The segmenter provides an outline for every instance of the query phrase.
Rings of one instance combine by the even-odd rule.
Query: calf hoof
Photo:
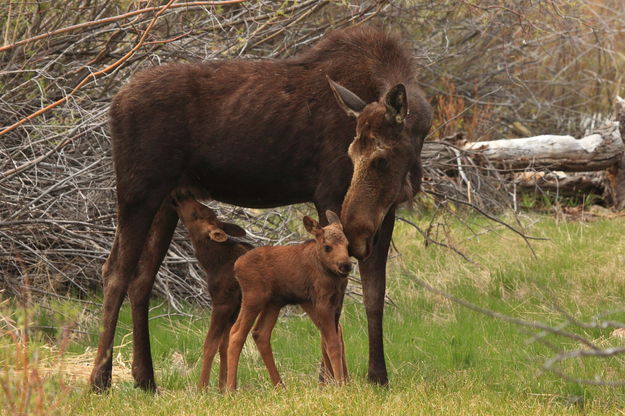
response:
[[[322,370],[319,372],[319,376],[318,378],[319,384],[324,385],[329,383],[332,381],[332,377],[330,373],[324,370]]]

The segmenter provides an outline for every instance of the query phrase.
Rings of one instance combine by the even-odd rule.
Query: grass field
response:
[[[7,334],[24,324],[27,314],[32,325],[27,354],[20,350],[21,343],[4,334],[0,343],[0,402],[4,403],[4,413],[12,414],[11,403],[31,413],[87,414],[214,415],[268,414],[277,415],[449,414],[456,415],[580,414],[625,414],[625,389],[620,387],[590,386],[569,382],[541,369],[544,361],[556,353],[532,338],[535,332],[470,311],[422,288],[415,282],[416,278],[473,303],[510,316],[555,325],[566,322],[562,309],[581,321],[592,321],[594,316],[625,322],[625,219],[599,219],[588,222],[557,221],[548,216],[532,215],[526,219],[528,233],[550,239],[531,243],[538,256],[534,259],[521,238],[499,228],[483,234],[484,226],[493,227],[482,218],[469,217],[448,227],[455,245],[477,262],[470,264],[443,247],[425,246],[412,227],[401,222],[397,224],[394,241],[397,249],[389,263],[388,292],[393,305],[387,306],[385,318],[385,345],[391,383],[388,388],[375,387],[365,382],[367,363],[366,321],[360,299],[347,299],[343,317],[348,363],[352,379],[346,387],[320,386],[316,383],[319,358],[319,335],[310,322],[295,309],[280,319],[272,340],[278,366],[288,387],[273,390],[253,343],[249,342],[243,353],[239,392],[225,397],[214,390],[198,393],[194,387],[199,375],[199,356],[210,312],[188,307],[189,316],[170,314],[162,300],[154,299],[151,322],[152,346],[160,393],[157,397],[135,390],[129,374],[131,351],[129,308],[123,308],[116,343],[113,388],[110,394],[95,395],[88,392],[86,382],[94,351],[99,311],[96,306],[74,301],[40,300],[27,312],[6,298],[0,305],[3,327]],[[625,364],[620,357],[564,361],[558,368],[576,377],[625,380]],[[612,334],[613,329],[584,329],[569,327],[601,347],[618,346],[625,342]],[[582,344],[550,335],[545,338],[555,350],[578,349]],[[430,219],[426,216],[413,220],[427,228]],[[63,326],[80,330],[63,337]]]

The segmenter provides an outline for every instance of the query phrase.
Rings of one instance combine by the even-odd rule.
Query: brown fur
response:
[[[226,380],[228,336],[239,312],[241,300],[241,293],[239,285],[235,278],[233,269],[235,261],[241,256],[253,248],[250,244],[232,241],[231,237],[241,237],[245,235],[245,231],[236,225],[220,221],[211,209],[195,200],[191,193],[181,191],[176,191],[173,196],[174,206],[179,217],[189,232],[198,260],[205,271],[207,284],[212,303],[212,311],[210,324],[203,348],[203,365],[198,387],[203,388],[208,385],[213,359],[219,349],[220,356],[219,388],[223,390]]]
[[[417,86],[411,53],[394,36],[368,27],[357,27],[329,33],[313,47],[288,60],[224,60],[199,63],[162,65],[138,74],[116,94],[109,112],[117,186],[118,223],[111,253],[103,268],[104,290],[102,328],[90,384],[97,391],[110,387],[112,364],[112,347],[119,309],[127,292],[132,306],[133,332],[133,375],[139,387],[155,389],[147,320],[149,298],[155,275],[165,254],[178,218],[168,201],[171,190],[183,186],[207,193],[214,199],[247,207],[270,207],[307,201],[314,202],[322,222],[325,209],[340,211],[352,254],[361,259],[364,299],[369,325],[369,379],[385,385],[387,378],[382,341],[386,259],[394,222],[394,206],[405,197],[407,179],[415,193],[419,188],[421,176],[420,150],[431,123],[431,109]],[[342,110],[361,101],[368,105],[348,111],[357,118],[349,118]],[[345,91],[329,86],[326,76],[345,87]],[[348,90],[356,99],[345,99]]]
[[[270,338],[281,308],[288,304],[300,304],[321,332],[323,350],[327,368],[338,382],[345,382],[347,371],[341,332],[338,321],[347,283],[347,275],[351,270],[348,251],[348,243],[337,215],[329,211],[327,215],[334,222],[323,228],[314,220],[309,217],[303,218],[306,229],[315,236],[315,240],[296,245],[265,247],[256,248],[238,259],[234,267],[236,277],[240,284],[243,298],[239,316],[231,331],[228,352],[228,373],[227,390],[236,390],[238,361],[247,335],[258,318],[253,335],[274,385],[282,384],[271,350]]]

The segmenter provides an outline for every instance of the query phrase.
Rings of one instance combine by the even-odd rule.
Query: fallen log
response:
[[[563,197],[570,197],[594,194],[599,196],[603,195],[605,187],[605,176],[604,172],[589,172],[569,174],[559,171],[554,172],[522,172],[514,174],[514,182],[517,193],[525,193],[534,192],[549,193]]]
[[[495,166],[504,170],[527,169],[544,169],[566,171],[593,171],[604,170],[613,166],[622,160],[625,153],[618,122],[610,122],[590,135],[579,139],[570,136],[544,135],[526,138],[510,139],[468,143],[463,146],[465,150],[477,152],[488,159]]]
[[[591,194],[601,195],[604,203],[617,209],[625,209],[625,148],[623,141],[625,134],[625,101],[617,96],[616,121],[608,122],[580,140],[570,136],[546,135],[524,138],[467,143],[460,133],[443,141],[426,141],[421,155],[424,165],[426,183],[436,183],[448,190],[454,187],[454,192],[466,196],[469,201],[484,191],[485,177],[492,179],[489,187],[496,190],[503,187],[512,193],[511,184],[517,193],[532,192],[549,192],[561,196],[579,196]],[[432,178],[439,178],[438,183]],[[447,177],[447,181],[439,180]]]

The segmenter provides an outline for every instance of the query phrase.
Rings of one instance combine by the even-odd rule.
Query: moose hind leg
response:
[[[159,192],[155,189],[146,199],[129,203],[119,200],[118,205],[118,222],[113,250],[103,269],[104,287],[103,312],[97,351],[93,369],[90,378],[92,389],[96,391],[102,391],[110,387],[111,379],[113,343],[118,316],[121,305],[137,266],[148,232],[155,214],[167,191]]]
[[[128,291],[129,299],[131,304],[133,331],[133,352],[132,373],[136,386],[147,391],[155,391],[156,387],[150,345],[148,322],[148,314],[151,291],[159,268],[170,244],[178,219],[177,215],[172,206],[169,198],[164,198],[150,228],[146,243],[141,255],[134,278],[131,282]]]

